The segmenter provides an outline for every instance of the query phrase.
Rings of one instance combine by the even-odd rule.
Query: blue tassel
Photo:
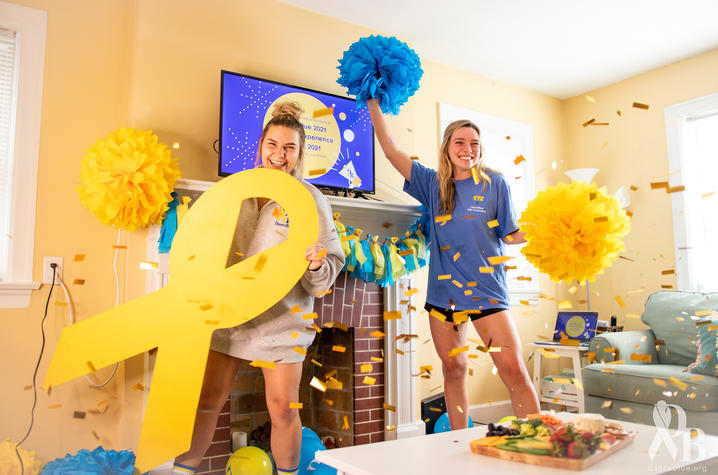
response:
[[[384,113],[397,115],[401,106],[418,90],[420,80],[423,74],[419,57],[407,44],[394,37],[374,35],[362,38],[350,46],[339,61],[340,78],[336,81],[342,86],[347,88],[350,95],[355,95],[358,108],[365,104],[367,99],[376,98],[380,100],[381,108]]]
[[[159,253],[169,253],[170,251],[174,236],[176,233],[178,225],[176,208],[180,203],[177,197],[177,193],[172,191],[171,195],[174,199],[168,203],[169,209],[166,211],[164,219],[161,226],[160,235],[158,242]]]
[[[374,267],[375,265],[373,257],[371,253],[371,244],[369,240],[371,239],[371,235],[367,235],[367,239],[360,241],[364,254],[367,258],[362,267],[361,273],[362,279],[366,282],[374,282],[375,280]]]
[[[91,451],[85,449],[79,450],[76,455],[67,454],[64,458],[58,458],[46,464],[40,474],[45,475],[93,474],[100,475],[132,475],[134,468],[135,456],[133,452],[128,450],[119,451],[107,450],[100,446]]]

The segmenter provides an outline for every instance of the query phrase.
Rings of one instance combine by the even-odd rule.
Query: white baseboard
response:
[[[514,415],[513,407],[510,400],[504,400],[495,402],[473,405],[471,406],[469,412],[469,416],[475,424],[486,424],[497,421],[504,417]]]
[[[385,440],[393,440],[425,435],[426,433],[426,426],[423,420],[418,420],[413,423],[398,425],[395,430],[389,431],[385,431]]]

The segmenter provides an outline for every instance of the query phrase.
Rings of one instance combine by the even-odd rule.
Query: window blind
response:
[[[8,257],[8,246],[12,189],[13,150],[14,138],[15,108],[17,92],[17,38],[15,32],[0,27],[0,281],[6,280]]]

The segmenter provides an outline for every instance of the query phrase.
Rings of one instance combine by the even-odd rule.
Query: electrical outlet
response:
[[[43,275],[43,284],[53,284],[53,270],[51,266],[52,262],[58,265],[55,269],[55,283],[57,284],[62,277],[63,263],[63,258],[54,256],[44,256]]]

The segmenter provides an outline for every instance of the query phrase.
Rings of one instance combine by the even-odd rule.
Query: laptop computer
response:
[[[578,342],[578,346],[587,347],[590,339],[594,337],[596,332],[598,321],[598,312],[586,311],[559,311],[557,315],[554,333],[553,337],[553,341],[536,341],[535,344],[544,345],[548,345],[577,344],[573,342]]]

